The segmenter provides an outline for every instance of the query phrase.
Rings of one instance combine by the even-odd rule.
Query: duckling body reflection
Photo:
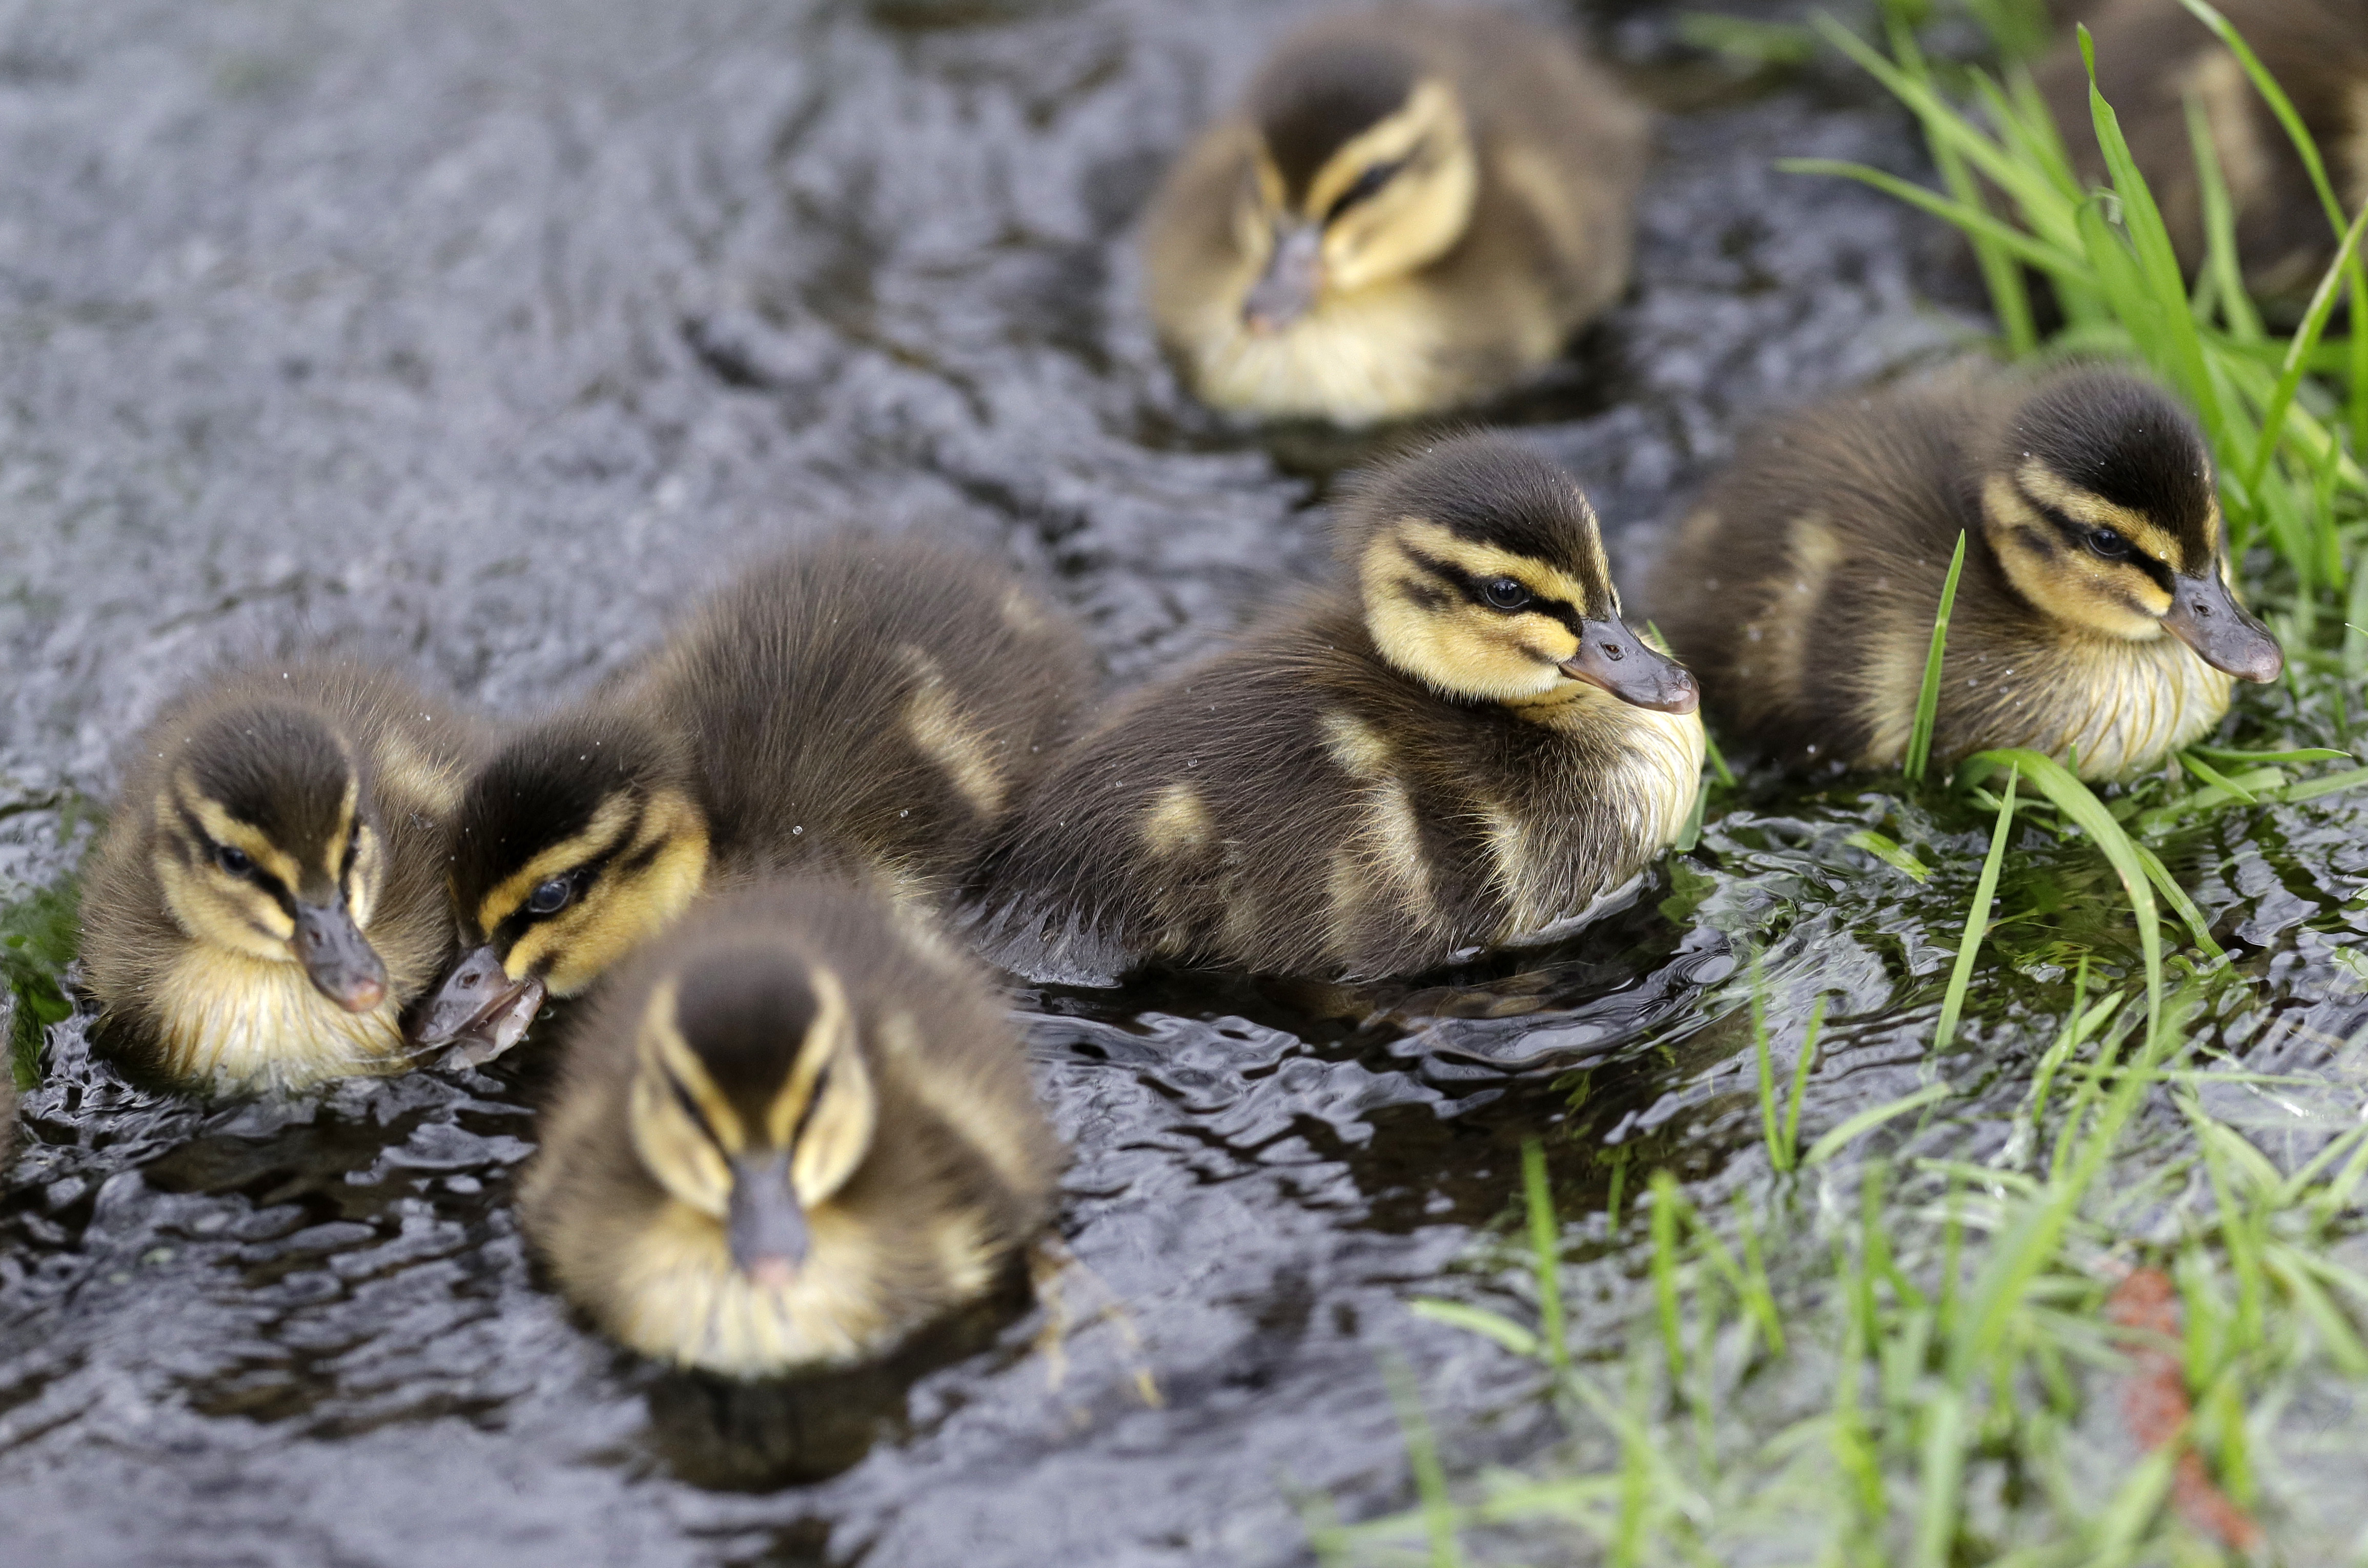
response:
[[[2076,761],[2084,778],[2114,778],[2202,737],[2227,710],[2234,678],[2274,680],[2283,665],[2277,644],[2236,599],[2210,454],[2193,420],[2164,392],[2128,374],[2086,367],[2043,378],[1960,373],[1912,387],[1847,395],[1754,431],[1688,520],[1656,579],[1656,619],[1702,680],[1713,717],[1787,763],[1896,767],[1910,732],[1946,570],[1962,529],[1967,555],[1949,628],[1931,756],[1946,763],[1983,748],[2018,746]]]
[[[1144,959],[1313,975],[1402,973],[1554,926],[1631,878],[1679,833],[1695,798],[1704,745],[1691,677],[1625,629],[1591,508],[1570,476],[1511,440],[1474,435],[1440,443],[1380,472],[1353,492],[1339,521],[1338,550],[1353,579],[1292,603],[1228,652],[1136,695],[1064,753],[991,852],[979,886],[982,928],[999,957],[1019,968],[1117,972]]]
[[[443,875],[449,831],[468,769],[483,748],[483,733],[392,675],[349,665],[256,669],[205,685],[178,699],[141,736],[85,888],[84,956],[87,983],[102,1011],[100,1043],[156,1077],[222,1089],[299,1087],[337,1076],[398,1071],[410,1062],[398,1019],[404,1006],[430,983],[452,949],[452,918]]]
[[[424,1044],[490,1030],[496,1047],[522,1028],[543,994],[573,995],[682,913],[712,882],[792,868],[878,882],[912,909],[935,908],[1057,740],[1090,684],[1081,641],[1073,628],[1006,571],[979,558],[919,543],[846,540],[796,551],[743,574],[689,618],[652,659],[575,710],[518,732],[470,783],[460,816],[451,884],[469,954],[439,990],[418,1028]]]
[[[1645,115],[1563,34],[1502,13],[1396,6],[1326,17],[1286,41],[1262,71],[1238,113],[1202,134],[1171,172],[1147,220],[1144,240],[1151,316],[1198,396],[1219,407],[1265,416],[1314,416],[1351,426],[1461,404],[1506,389],[1540,369],[1626,285],[1647,133]]]
[[[876,894],[817,880],[747,887],[707,903],[604,986],[569,1042],[562,1081],[519,1194],[522,1223],[565,1290],[612,1337],[650,1357],[743,1378],[854,1362],[883,1353],[924,1324],[987,1291],[1046,1220],[1062,1155],[1031,1089],[1022,1047],[984,976],[941,947],[916,942]]]
[[[2184,267],[2192,278],[2205,255],[2204,208],[2187,109],[2190,100],[2203,112],[2234,211],[2238,258],[2248,291],[2296,308],[2305,300],[2334,254],[2338,238],[2298,152],[2236,57],[2176,0],[2094,0],[2057,7],[2067,34],[2035,74],[2080,177],[2090,187],[2109,182],[2093,129],[2088,74],[2069,25],[2077,19],[2092,28],[2099,88],[2113,107],[2135,159],[2155,195]],[[2348,213],[2368,205],[2368,0],[2230,0],[2218,7],[2288,95],[2325,160],[2328,178]]]

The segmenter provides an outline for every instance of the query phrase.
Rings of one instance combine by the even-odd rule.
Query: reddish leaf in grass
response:
[[[2107,1310],[2111,1322],[2143,1336],[2128,1346],[2130,1375],[2123,1398],[2123,1415],[2136,1442],[2148,1450],[2182,1438],[2192,1411],[2184,1379],[2183,1358],[2179,1350],[2182,1329],[2174,1282],[2159,1268],[2142,1267],[2132,1270],[2110,1294]],[[2260,1535],[2257,1523],[2214,1483],[2198,1453],[2190,1446],[2177,1457],[2172,1495],[2179,1513],[2193,1528],[2214,1536],[2234,1550],[2249,1553],[2259,1546]]]

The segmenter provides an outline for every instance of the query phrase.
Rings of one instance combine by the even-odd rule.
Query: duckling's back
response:
[[[1076,628],[998,564],[957,551],[913,541],[854,539],[798,550],[742,575],[702,608],[634,684],[627,699],[690,734],[715,851],[727,867],[825,865],[846,872],[882,874],[893,885],[930,897],[968,863],[983,836],[1061,740],[1091,684],[1088,661]]]
[[[1961,376],[1932,384],[1857,393],[1767,422],[1748,432],[1728,466],[1694,506],[1652,575],[1648,609],[1677,654],[1702,681],[1706,704],[1730,732],[1794,761],[1860,757],[1874,738],[1874,715],[1904,679],[1910,709],[1922,665],[1905,662],[1928,640],[1940,581],[1962,529],[1978,540],[1977,500],[1970,481],[1975,446],[1993,429],[2004,400]],[[1986,551],[1969,560],[1975,601],[1982,598]]]

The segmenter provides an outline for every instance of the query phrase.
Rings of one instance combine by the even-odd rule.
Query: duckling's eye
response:
[[[2110,560],[2127,559],[2131,550],[2130,542],[2116,530],[2111,528],[2098,528],[2087,534],[2086,544],[2099,557]]]
[[[1346,190],[1334,199],[1326,212],[1324,222],[1328,223],[1338,218],[1345,210],[1374,195],[1406,165],[1407,159],[1402,159],[1372,165],[1363,170]]]
[[[539,916],[553,915],[567,905],[575,891],[572,877],[558,877],[548,880],[535,888],[527,901],[525,907],[528,914]]]
[[[1518,609],[1529,603],[1531,596],[1527,587],[1518,580],[1508,577],[1499,577],[1490,581],[1485,585],[1484,592],[1487,601],[1492,607],[1507,611]]]
[[[222,845],[214,847],[214,858],[220,869],[232,875],[245,877],[254,869],[255,862],[247,853],[234,846]]]

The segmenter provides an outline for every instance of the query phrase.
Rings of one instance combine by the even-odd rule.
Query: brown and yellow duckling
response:
[[[1625,628],[1591,507],[1569,475],[1512,440],[1466,435],[1390,464],[1353,491],[1339,520],[1338,549],[1350,579],[1295,601],[1231,650],[1135,695],[1064,752],[1002,834],[977,884],[985,937],[1016,968],[1114,974],[1143,959],[1289,974],[1370,976],[1413,971],[1554,926],[1633,878],[1681,830],[1696,794],[1704,744],[1691,676]]]
[[[2145,767],[2205,734],[2227,710],[2234,678],[2271,681],[2283,667],[2278,644],[2237,599],[2211,459],[2198,426],[2166,392],[2123,372],[2084,367],[2043,377],[1959,373],[1914,386],[1847,395],[1754,431],[1690,517],[1655,579],[1656,619],[1701,680],[1713,718],[1786,763],[1889,767],[1903,758],[1947,569],[1962,530],[1967,555],[1949,625],[1931,756],[1945,763],[1990,747],[2026,747],[2077,763],[2082,777],[2108,779]]]
[[[2249,292],[2285,303],[2305,301],[2334,254],[2338,239],[2297,151],[2235,56],[2176,0],[2078,0],[2056,7],[2068,34],[2036,74],[2079,175],[2092,184],[2107,183],[2107,171],[2093,131],[2087,72],[2069,24],[2084,21],[2094,36],[2098,85],[2113,108],[2135,159],[2158,201],[2183,266],[2192,276],[2206,253],[2202,189],[2185,106],[2192,99],[2203,109],[2234,210],[2239,261]],[[2218,7],[2288,94],[2326,161],[2328,178],[2349,213],[2368,203],[2368,0],[2228,0]]]
[[[1564,33],[1503,13],[1400,5],[1327,17],[1286,40],[1256,80],[1239,111],[1204,133],[1183,155],[1155,200],[1144,234],[1150,314],[1194,392],[1212,406],[1264,416],[1316,416],[1349,426],[1460,405],[1509,388],[1542,368],[1625,286],[1633,245],[1634,205],[1646,154],[1647,118]]]
[[[1047,1220],[1062,1153],[1032,1092],[1023,1050],[998,999],[974,966],[939,945],[917,943],[875,892],[803,879],[743,889],[710,901],[605,985],[570,1036],[561,1082],[519,1194],[522,1224],[568,1294],[618,1341],[654,1358],[744,1378],[851,1362],[882,1354],[927,1322],[989,1291]]]
[[[575,710],[518,731],[471,781],[460,813],[450,883],[468,953],[425,1011],[417,1034],[424,1045],[474,1036],[477,1054],[513,1041],[544,995],[570,996],[674,920],[711,884],[773,869],[816,870],[878,882],[909,907],[928,910],[951,891],[992,827],[1060,740],[1091,681],[1077,631],[1003,568],[975,556],[907,541],[843,540],[796,551],[744,574],[689,618],[652,659]]]
[[[100,1045],[154,1077],[222,1089],[297,1087],[340,1076],[400,1071],[411,1062],[399,1017],[450,956],[453,921],[444,876],[450,823],[484,735],[391,674],[348,664],[254,669],[200,686],[176,701],[140,738],[85,889],[83,959],[87,986],[101,1008]]]

